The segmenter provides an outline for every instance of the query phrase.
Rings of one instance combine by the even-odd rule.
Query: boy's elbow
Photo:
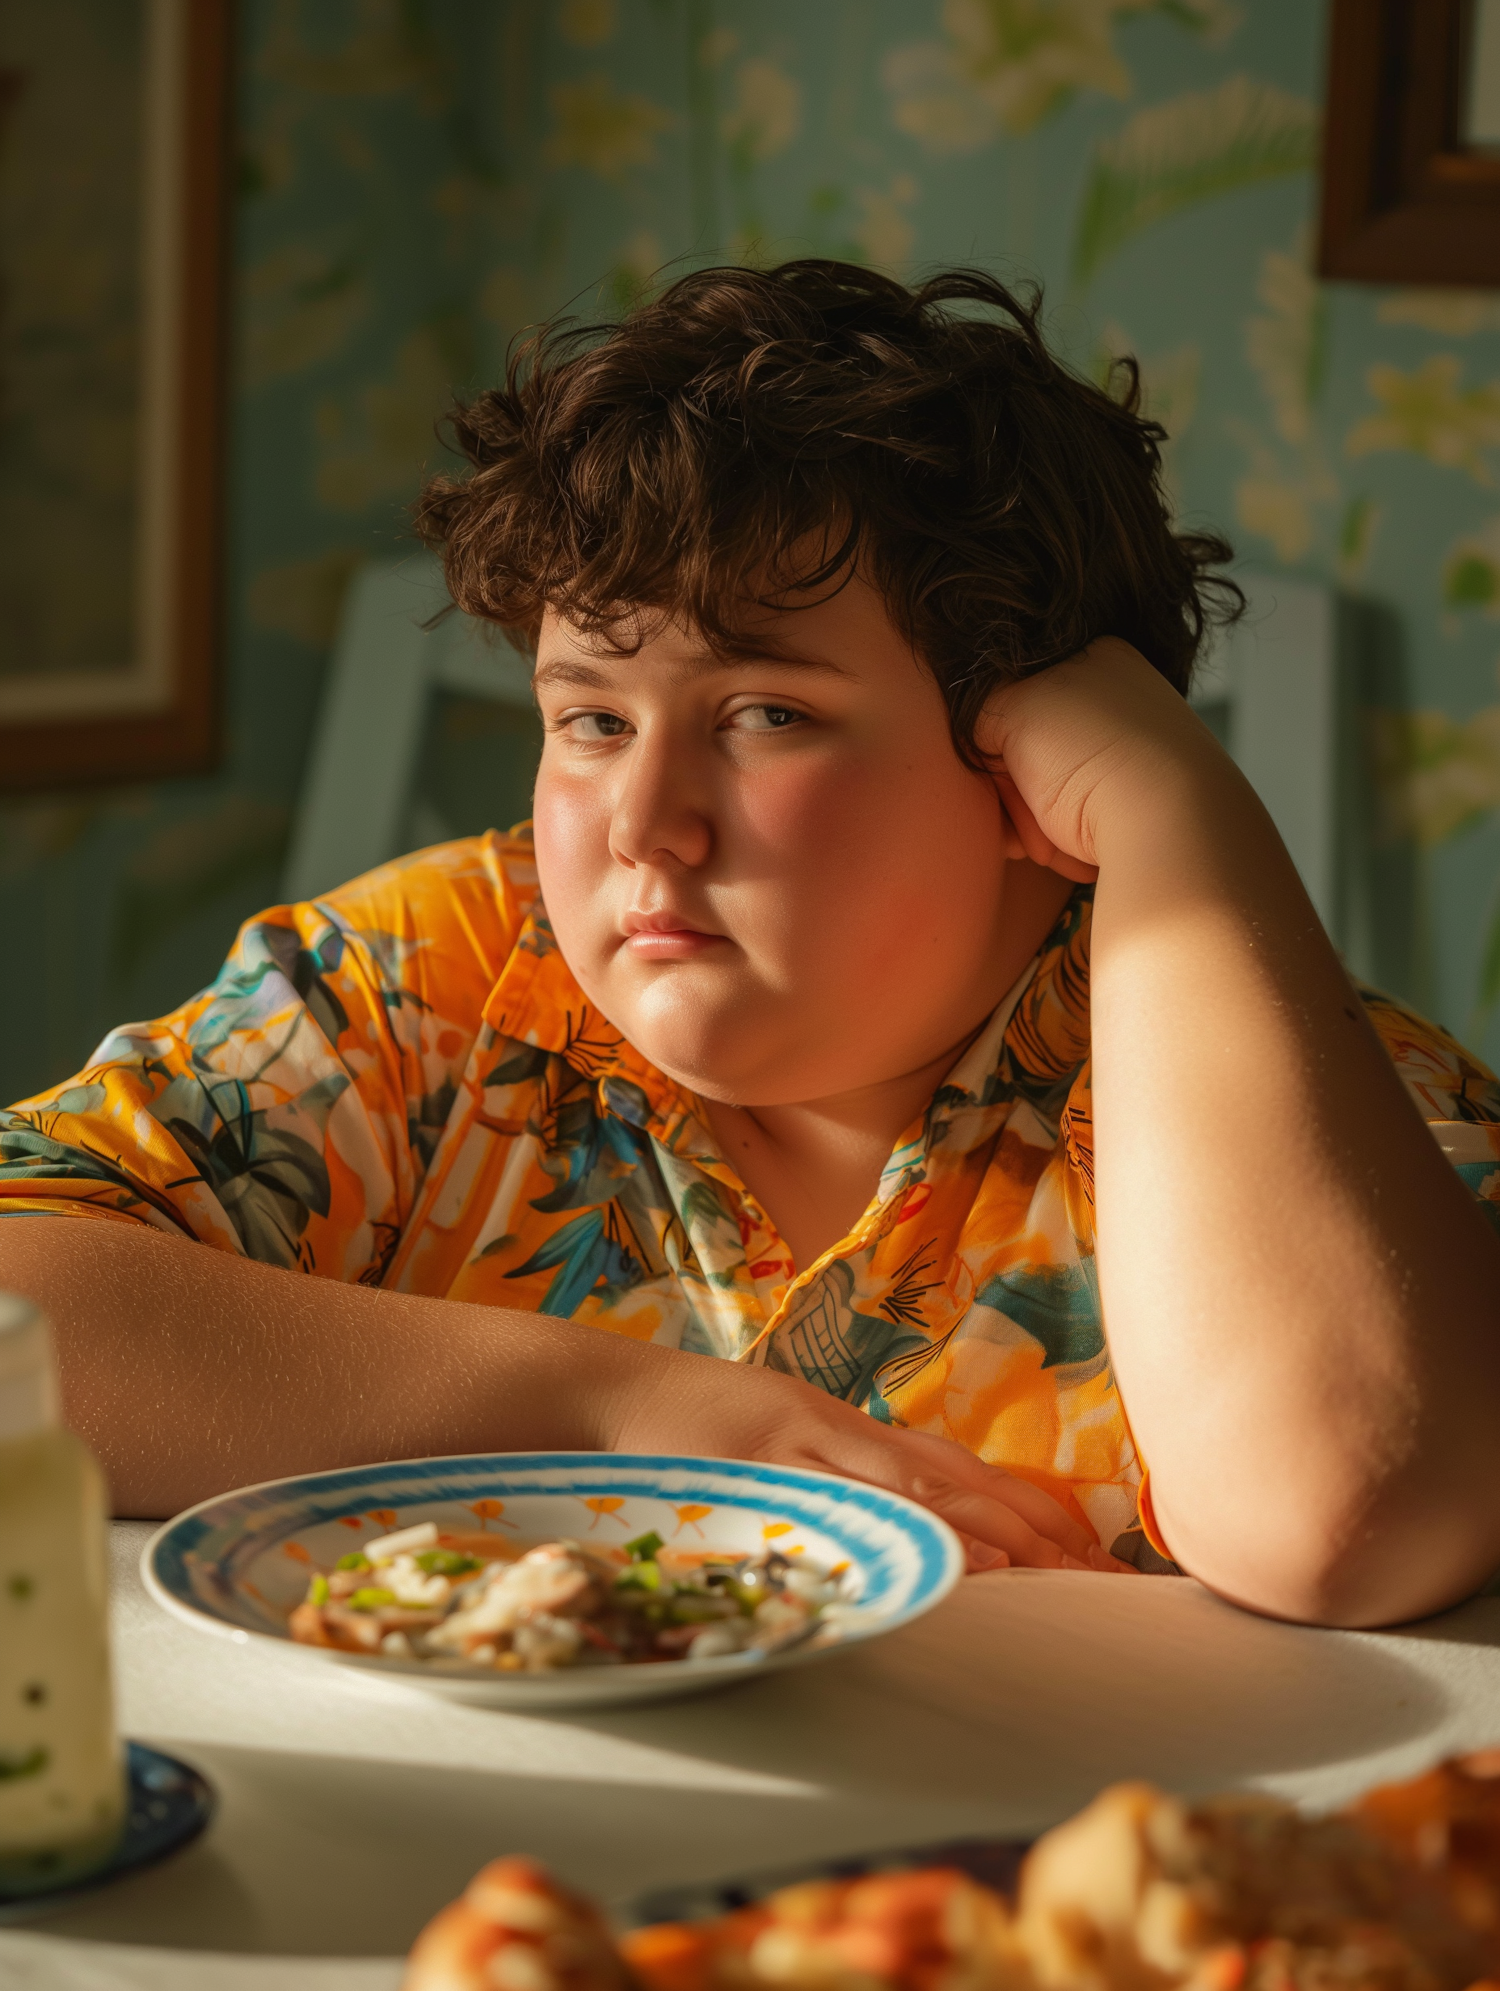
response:
[[[1388,1486],[1361,1499],[1332,1499],[1325,1489],[1291,1489],[1291,1497],[1245,1499],[1227,1504],[1213,1521],[1201,1509],[1191,1524],[1174,1528],[1171,1506],[1157,1514],[1179,1567],[1223,1599],[1258,1614],[1312,1626],[1342,1629],[1374,1629],[1428,1617],[1465,1601],[1500,1567],[1500,1519],[1493,1490],[1488,1486],[1428,1493],[1409,1486]]]

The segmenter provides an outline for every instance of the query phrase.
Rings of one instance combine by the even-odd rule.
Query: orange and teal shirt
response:
[[[1095,1274],[1089,1047],[1090,887],[1077,890],[1029,967],[893,1149],[872,1200],[851,1233],[799,1272],[767,1215],[719,1152],[697,1098],[648,1063],[585,997],[558,949],[541,902],[526,828],[422,851],[309,903],[278,907],[247,923],[217,981],[168,1017],[115,1030],[75,1078],[0,1115],[0,1212],[144,1225],[300,1274],[548,1314],[710,1357],[784,1370],[887,1421],[942,1434],[1048,1490],[1118,1553],[1152,1566],[1142,1530],[1141,1467],[1111,1369]],[[1362,990],[1372,1021],[1434,1135],[1487,1210],[1500,1218],[1500,1084],[1452,1039],[1385,996]]]

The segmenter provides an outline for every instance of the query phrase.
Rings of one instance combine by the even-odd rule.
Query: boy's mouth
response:
[[[725,943],[726,936],[697,928],[682,915],[670,912],[643,912],[632,910],[625,913],[622,923],[625,933],[624,949],[636,959],[649,962],[690,961]]]

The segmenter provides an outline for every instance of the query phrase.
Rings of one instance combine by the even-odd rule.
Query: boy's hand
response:
[[[975,736],[989,763],[1009,821],[1008,851],[1082,882],[1096,878],[1113,811],[1134,807],[1190,767],[1224,757],[1210,733],[1179,694],[1133,647],[1116,638],[1102,638],[1075,658],[996,692],[988,701]]]
[[[759,1460],[828,1472],[878,1485],[911,1498],[945,1518],[964,1542],[970,1573],[1008,1567],[1066,1568],[1137,1573],[1102,1550],[1091,1534],[1045,1491],[982,1461],[954,1441],[884,1425],[802,1381],[776,1372],[666,1351],[649,1351],[624,1344],[636,1361],[611,1372],[596,1400],[597,1443],[613,1451],[679,1452]]]

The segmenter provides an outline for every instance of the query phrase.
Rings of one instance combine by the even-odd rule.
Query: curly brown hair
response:
[[[1161,485],[1161,426],[1142,415],[1136,364],[1120,361],[1106,392],[1071,372],[1049,352],[1039,327],[1040,293],[1017,294],[981,270],[955,269],[912,288],[863,267],[805,259],[767,270],[710,267],[684,276],[617,324],[549,324],[512,349],[505,384],[453,409],[450,432],[471,473],[433,478],[415,508],[419,534],[442,548],[453,601],[533,647],[545,607],[628,651],[641,641],[641,614],[676,617],[726,653],[743,650],[746,609],[824,596],[858,568],[880,589],[890,615],[944,691],[958,753],[977,766],[973,729],[993,687],[1068,658],[1103,634],[1125,638],[1184,693],[1208,622],[1232,619],[1244,606],[1238,587],[1210,570],[1232,558],[1229,544],[1212,533],[1174,532]]]

